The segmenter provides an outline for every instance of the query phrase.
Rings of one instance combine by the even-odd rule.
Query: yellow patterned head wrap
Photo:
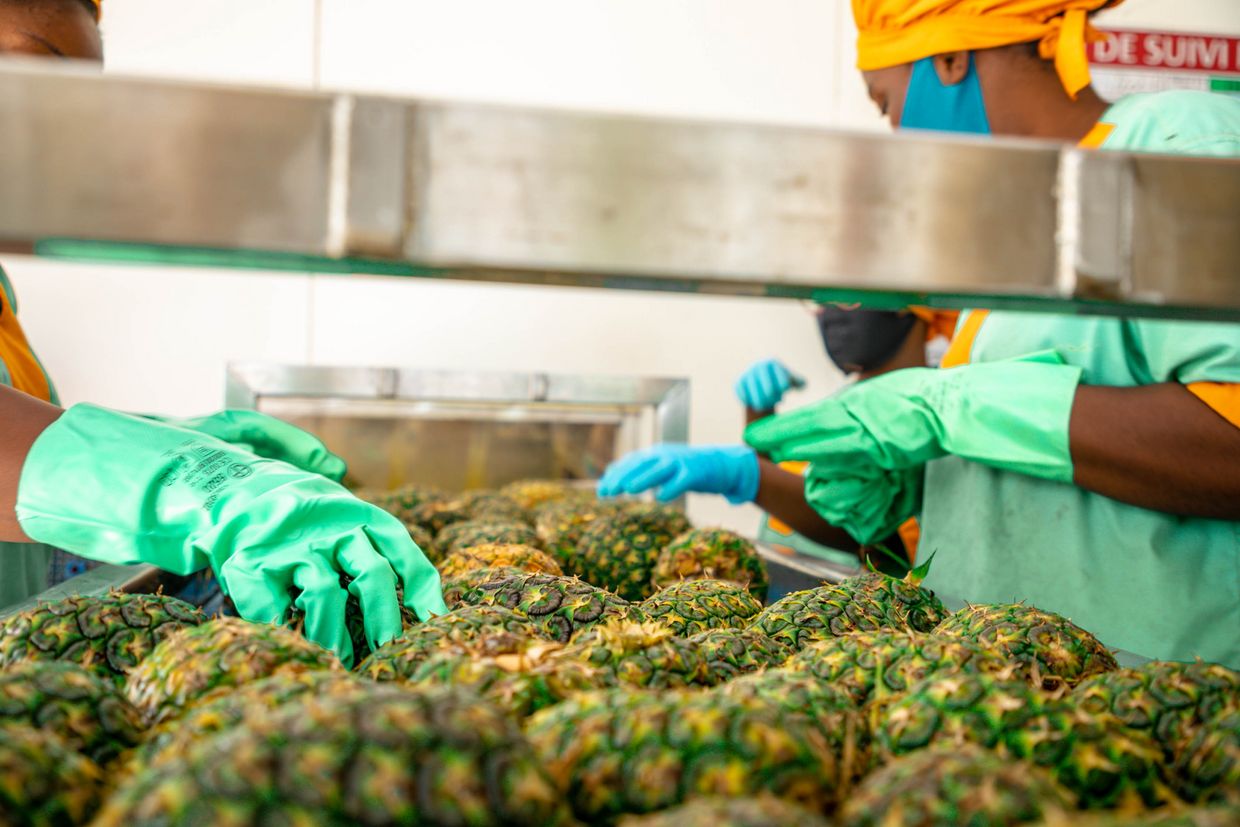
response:
[[[858,31],[858,69],[873,70],[898,65],[949,52],[992,48],[1026,42],[1039,42],[1039,52],[1044,59],[1052,59],[1065,89],[1073,98],[1091,82],[1085,44],[1103,36],[1089,24],[1088,13],[1118,4],[1124,0],[851,0]]]

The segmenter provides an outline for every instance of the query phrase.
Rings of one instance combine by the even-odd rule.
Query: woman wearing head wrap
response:
[[[867,381],[829,400],[750,426],[748,444],[778,459],[809,462],[806,496],[822,516],[864,542],[920,512],[922,553],[937,553],[926,584],[971,603],[1024,601],[1067,615],[1109,644],[1151,657],[1184,660],[1200,657],[1240,668],[1240,326],[974,310],[963,315],[943,371],[905,370]],[[1088,17],[1119,0],[853,0],[860,65],[873,100],[897,127],[1055,139],[1097,149],[1240,157],[1240,102],[1228,96],[1186,91],[1131,96],[1108,106],[1090,87],[1084,44],[1096,36]]]
[[[403,586],[404,602],[422,618],[446,612],[436,572],[396,518],[356,498],[339,485],[345,465],[310,434],[252,411],[225,411],[203,417],[171,421],[132,416],[86,404],[60,409],[53,386],[28,344],[16,317],[16,298],[6,276],[0,271],[0,474],[0,608],[45,589],[51,548],[65,549],[89,559],[118,564],[149,563],[184,575],[210,567],[243,616],[263,622],[281,622],[294,602],[306,614],[306,635],[350,661],[353,647],[343,618],[349,593],[359,598],[372,647],[396,636],[401,628],[397,586]],[[0,53],[102,61],[98,0],[0,0]],[[347,592],[341,584],[343,574],[352,578]]]

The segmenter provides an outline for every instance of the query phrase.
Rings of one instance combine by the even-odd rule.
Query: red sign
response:
[[[1108,39],[1088,45],[1091,64],[1119,68],[1125,67],[1183,72],[1224,73],[1240,73],[1240,38],[1214,35],[1122,30],[1103,30]]]

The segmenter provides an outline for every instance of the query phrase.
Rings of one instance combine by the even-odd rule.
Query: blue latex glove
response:
[[[347,470],[344,460],[330,451],[317,437],[286,422],[256,411],[239,409],[220,411],[206,416],[186,418],[175,418],[143,414],[144,418],[208,435],[251,452],[263,458],[279,460],[340,483]]]
[[[744,372],[736,382],[735,389],[738,398],[749,409],[760,412],[774,410],[789,389],[805,387],[804,379],[792,373],[780,361],[768,359],[756,363]]]
[[[657,488],[656,497],[663,502],[674,500],[689,492],[721,494],[733,504],[750,503],[757,495],[759,483],[759,467],[756,452],[744,446],[708,446],[696,447],[674,444],[665,444],[634,452],[609,466],[598,484],[598,494],[602,497],[633,495]]]

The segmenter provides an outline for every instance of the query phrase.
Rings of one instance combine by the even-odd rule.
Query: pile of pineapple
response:
[[[1212,664],[1155,663],[1124,670],[1093,636],[1059,616],[1023,605],[974,606],[950,615],[914,572],[901,581],[873,572],[764,603],[767,575],[752,545],[725,530],[693,530],[679,511],[638,503],[604,503],[559,485],[539,482],[456,498],[416,487],[372,498],[402,518],[442,571],[450,613],[419,625],[410,615],[403,636],[369,652],[356,605],[349,608],[357,661],[351,670],[290,628],[208,617],[170,597],[121,594],[72,598],[13,617],[0,630],[0,824],[195,827],[266,825],[623,825],[627,827],[777,827],[781,825],[1240,825],[1240,673]]]

